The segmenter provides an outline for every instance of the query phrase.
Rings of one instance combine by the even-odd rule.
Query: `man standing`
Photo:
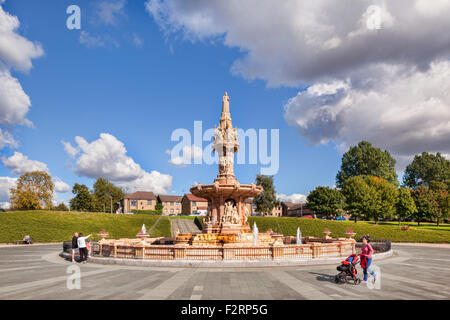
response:
[[[87,256],[88,254],[86,246],[86,239],[88,239],[91,235],[85,236],[84,238],[82,233],[80,233],[77,241],[80,254],[80,262],[83,263],[87,263]]]
[[[77,234],[79,233],[75,232],[73,237],[72,240],[72,262],[75,262],[75,255],[78,250],[78,244],[77,240],[79,235]]]

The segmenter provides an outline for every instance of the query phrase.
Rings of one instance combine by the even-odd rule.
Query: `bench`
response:
[[[23,240],[17,240],[15,241],[16,245],[28,244],[27,243],[27,242]],[[31,240],[31,244],[35,241]]]

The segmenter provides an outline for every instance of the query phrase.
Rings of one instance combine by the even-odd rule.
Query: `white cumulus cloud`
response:
[[[111,181],[123,188],[128,192],[132,192],[138,190],[145,190],[152,191],[156,193],[165,193],[170,189],[172,182],[172,176],[155,171],[147,172],[128,155],[124,144],[111,134],[105,133],[101,133],[99,139],[89,143],[84,138],[79,136],[75,137],[75,141],[80,152],[75,162],[74,172],[79,175],[95,179],[102,177]]]
[[[20,25],[18,18],[4,11],[2,4],[5,1],[1,1],[0,4],[0,125],[5,125],[9,126],[18,125],[26,125],[31,126],[32,124],[26,117],[30,107],[31,103],[29,96],[25,93],[19,81],[11,75],[11,68],[23,72],[28,72],[32,67],[32,59],[40,57],[44,54],[42,47],[39,43],[30,41],[17,32]],[[17,143],[14,139],[11,134],[4,130],[0,132],[0,149],[7,145],[11,147],[17,147]]]
[[[35,160],[28,159],[28,157],[20,152],[15,151],[13,155],[8,158],[3,156],[1,159],[3,163],[7,168],[11,169],[13,174],[19,175],[26,172],[35,171],[42,171],[49,172],[47,165],[45,163]]]
[[[54,180],[54,190],[59,193],[65,193],[71,190],[70,186],[59,178],[57,176]]]
[[[297,96],[289,100],[285,106],[285,117],[288,123],[297,126],[299,133],[314,144],[326,143],[330,141],[336,142],[342,151],[355,144],[362,139],[368,140],[378,147],[389,150],[398,160],[398,169],[402,170],[414,154],[424,151],[450,153],[450,61],[445,61],[437,63],[433,63],[430,69],[425,71],[417,70],[399,75],[393,75],[378,79],[377,83],[369,88],[354,87],[343,82],[334,85],[335,90],[329,91],[315,90],[316,85],[310,87],[305,91],[300,92]]]
[[[171,150],[165,152],[171,154],[171,158],[168,162],[173,165],[181,167],[186,166],[192,163],[193,160],[198,159],[202,159],[203,155],[203,150],[199,146],[192,144],[194,145],[189,146],[185,146],[182,148],[181,155],[172,154]]]
[[[282,201],[286,202],[301,203],[306,203],[307,195],[301,194],[297,194],[295,193],[290,195],[282,194],[277,194],[277,198]]]
[[[0,177],[0,203],[7,203],[9,202],[10,190],[11,188],[15,187],[17,182],[17,178],[7,177]]]
[[[18,143],[14,138],[8,131],[4,130],[3,131],[1,127],[0,130],[0,150],[6,146],[8,145],[11,147],[16,148],[18,145]]]
[[[192,42],[220,42],[226,46],[239,49],[240,55],[230,67],[231,72],[247,79],[264,79],[269,86],[294,86],[308,89],[299,93],[285,104],[285,119],[313,144],[335,142],[341,151],[365,138],[378,147],[388,149],[398,160],[398,169],[402,169],[414,154],[424,151],[450,153],[449,86],[450,33],[443,30],[450,30],[450,0],[408,0],[386,1],[379,0],[307,1],[288,0],[284,1],[234,0],[222,1],[170,0],[147,0],[146,9],[168,38],[180,39],[179,35]],[[380,29],[368,28],[375,12],[380,12]]]

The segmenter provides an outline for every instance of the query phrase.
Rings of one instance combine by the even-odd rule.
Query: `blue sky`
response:
[[[319,64],[308,69],[304,64],[313,55],[300,39],[297,48],[285,43],[269,43],[278,40],[267,35],[266,49],[262,51],[253,34],[245,35],[257,29],[250,21],[239,30],[239,19],[232,25],[234,13],[227,11],[229,24],[218,19],[212,28],[203,22],[192,23],[201,9],[171,1],[165,7],[158,1],[56,1],[8,0],[2,4],[3,10],[20,20],[20,27],[12,32],[35,44],[39,43],[44,53],[37,57],[31,57],[32,68],[24,72],[6,60],[6,69],[20,84],[32,103],[24,117],[34,124],[3,123],[1,127],[13,137],[17,144],[5,144],[0,151],[2,159],[7,159],[19,152],[30,160],[45,164],[53,177],[57,177],[71,187],[76,182],[92,185],[95,175],[102,176],[102,164],[132,161],[129,175],[120,181],[114,168],[109,177],[133,189],[133,169],[137,163],[143,175],[155,171],[172,177],[171,183],[166,182],[162,188],[169,193],[184,194],[194,182],[211,183],[217,174],[217,165],[191,165],[180,167],[169,164],[170,156],[165,152],[177,143],[169,141],[173,130],[183,127],[193,132],[194,120],[201,120],[205,129],[218,124],[224,90],[229,93],[233,124],[245,130],[251,128],[280,129],[279,172],[275,175],[276,191],[285,195],[305,194],[318,185],[333,186],[343,150],[363,139],[373,141],[376,146],[390,149],[403,163],[419,151],[450,152],[443,145],[448,141],[448,128],[441,132],[441,143],[428,144],[421,138],[416,138],[422,149],[404,149],[405,141],[391,138],[400,134],[389,131],[393,124],[380,122],[391,109],[385,109],[386,101],[374,99],[370,109],[353,112],[362,118],[344,118],[350,112],[333,112],[329,120],[312,113],[319,108],[343,110],[342,94],[364,105],[366,92],[396,96],[385,87],[367,89],[357,83],[373,65],[366,61],[363,65],[347,65],[347,71],[338,70],[322,71]],[[77,144],[74,137],[81,136],[88,145],[99,139],[102,133],[111,134],[114,145],[122,143],[127,152],[116,160],[107,153],[103,159],[92,160],[90,153]],[[406,79],[395,71],[401,66],[412,70],[425,61],[397,57],[394,51],[388,62],[375,58],[377,65],[384,64],[390,71],[373,77],[402,86],[405,82],[416,83],[412,75]],[[76,3],[81,9],[81,30],[67,30],[66,25],[66,7]],[[236,165],[235,171],[241,183],[252,183],[261,165]],[[12,161],[0,163],[0,176],[16,178],[20,165]],[[448,59],[448,47],[429,54],[425,62],[428,66]],[[432,77],[443,70],[447,75],[447,65],[438,65],[439,70],[427,69],[425,76]],[[68,142],[79,151],[73,158],[67,153],[62,142]],[[449,109],[448,100],[431,91],[441,103],[437,108]],[[203,16],[214,19],[220,10],[211,6]],[[71,196],[71,191],[57,194],[59,200],[68,200]],[[399,106],[398,114],[402,114],[401,103],[393,98],[387,102]],[[316,93],[304,91],[309,87],[317,88]],[[236,61],[243,62],[240,69],[236,67]],[[365,60],[362,53],[354,59]],[[388,8],[394,17],[396,8]],[[85,164],[77,162],[84,155]],[[274,30],[282,36],[288,32]],[[364,132],[364,127],[372,127],[371,131]],[[445,112],[442,123],[449,119]],[[419,100],[417,109],[424,108]],[[288,73],[298,66],[298,72]],[[418,128],[426,132],[430,127]],[[324,106],[324,93],[328,102]],[[145,183],[136,185],[139,190]],[[149,186],[157,184],[153,179]]]

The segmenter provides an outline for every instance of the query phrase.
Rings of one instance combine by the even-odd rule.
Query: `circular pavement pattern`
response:
[[[379,272],[377,283],[368,285],[334,284],[334,277],[337,272],[335,265],[322,265],[291,267],[243,268],[197,268],[144,267],[71,263],[58,256],[62,244],[51,245],[9,246],[0,247],[0,299],[177,299],[250,299],[254,300],[273,299],[440,299],[450,299],[450,292],[447,286],[450,275],[450,248],[410,246],[393,246],[395,253],[393,257],[373,262],[372,267]],[[68,278],[73,272],[73,266],[78,266],[80,273],[80,289],[67,289]],[[362,277],[362,268],[358,267],[359,276]]]

